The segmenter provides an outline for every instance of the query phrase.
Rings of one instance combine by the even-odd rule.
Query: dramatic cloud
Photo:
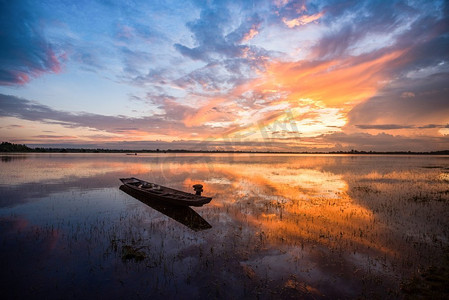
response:
[[[141,145],[213,147],[249,148],[295,151],[334,149],[394,150],[430,150],[448,148],[449,122],[448,82],[449,78],[449,7],[446,1],[359,1],[307,0],[245,1],[187,1],[182,3],[135,1],[126,2],[94,1],[69,3],[62,1],[34,2],[20,1],[1,1],[0,90],[0,134],[2,139],[38,143],[77,143],[119,145],[124,140]]]

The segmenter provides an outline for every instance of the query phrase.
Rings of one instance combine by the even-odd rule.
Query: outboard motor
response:
[[[201,195],[201,194],[203,191],[203,185],[199,184],[195,184],[194,186],[193,184],[194,191],[195,189],[196,195],[202,196]]]

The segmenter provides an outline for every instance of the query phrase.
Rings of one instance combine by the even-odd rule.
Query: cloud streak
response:
[[[285,18],[282,19],[282,20],[287,27],[292,28],[309,24],[309,23],[314,22],[318,20],[322,17],[324,13],[322,12],[319,13],[311,15],[303,15],[299,17],[294,19],[288,20]]]
[[[45,37],[39,25],[38,19],[32,9],[34,4],[27,1],[18,0],[20,1],[1,1],[0,6],[0,21],[1,33],[0,54],[0,85],[22,85],[28,83],[33,77],[37,77],[44,73],[57,73],[61,71],[64,54],[58,53]]]
[[[25,120],[34,121],[50,124],[55,124],[70,128],[87,127],[111,133],[122,134],[124,133],[139,136],[154,133],[160,133],[169,130],[166,125],[165,120],[165,116],[158,115],[149,117],[139,118],[132,118],[121,115],[115,116],[108,116],[84,112],[74,113],[56,110],[42,104],[13,96],[0,94],[0,117],[12,117]],[[183,124],[171,121],[171,126],[175,131]]]

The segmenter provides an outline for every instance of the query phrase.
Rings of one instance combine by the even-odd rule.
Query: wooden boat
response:
[[[198,194],[193,194],[177,190],[159,185],[141,180],[133,177],[129,178],[120,178],[123,184],[137,192],[148,197],[154,200],[160,201],[163,203],[167,203],[180,206],[201,206],[210,202],[213,199],[210,197],[205,197]]]

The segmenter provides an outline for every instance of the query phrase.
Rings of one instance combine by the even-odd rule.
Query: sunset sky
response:
[[[267,1],[111,1],[107,0],[47,1],[0,0],[0,140],[32,146],[131,149],[181,149],[289,151],[392,150],[428,151],[449,149],[449,6],[447,1],[340,1],[336,0],[296,1],[281,0]]]

